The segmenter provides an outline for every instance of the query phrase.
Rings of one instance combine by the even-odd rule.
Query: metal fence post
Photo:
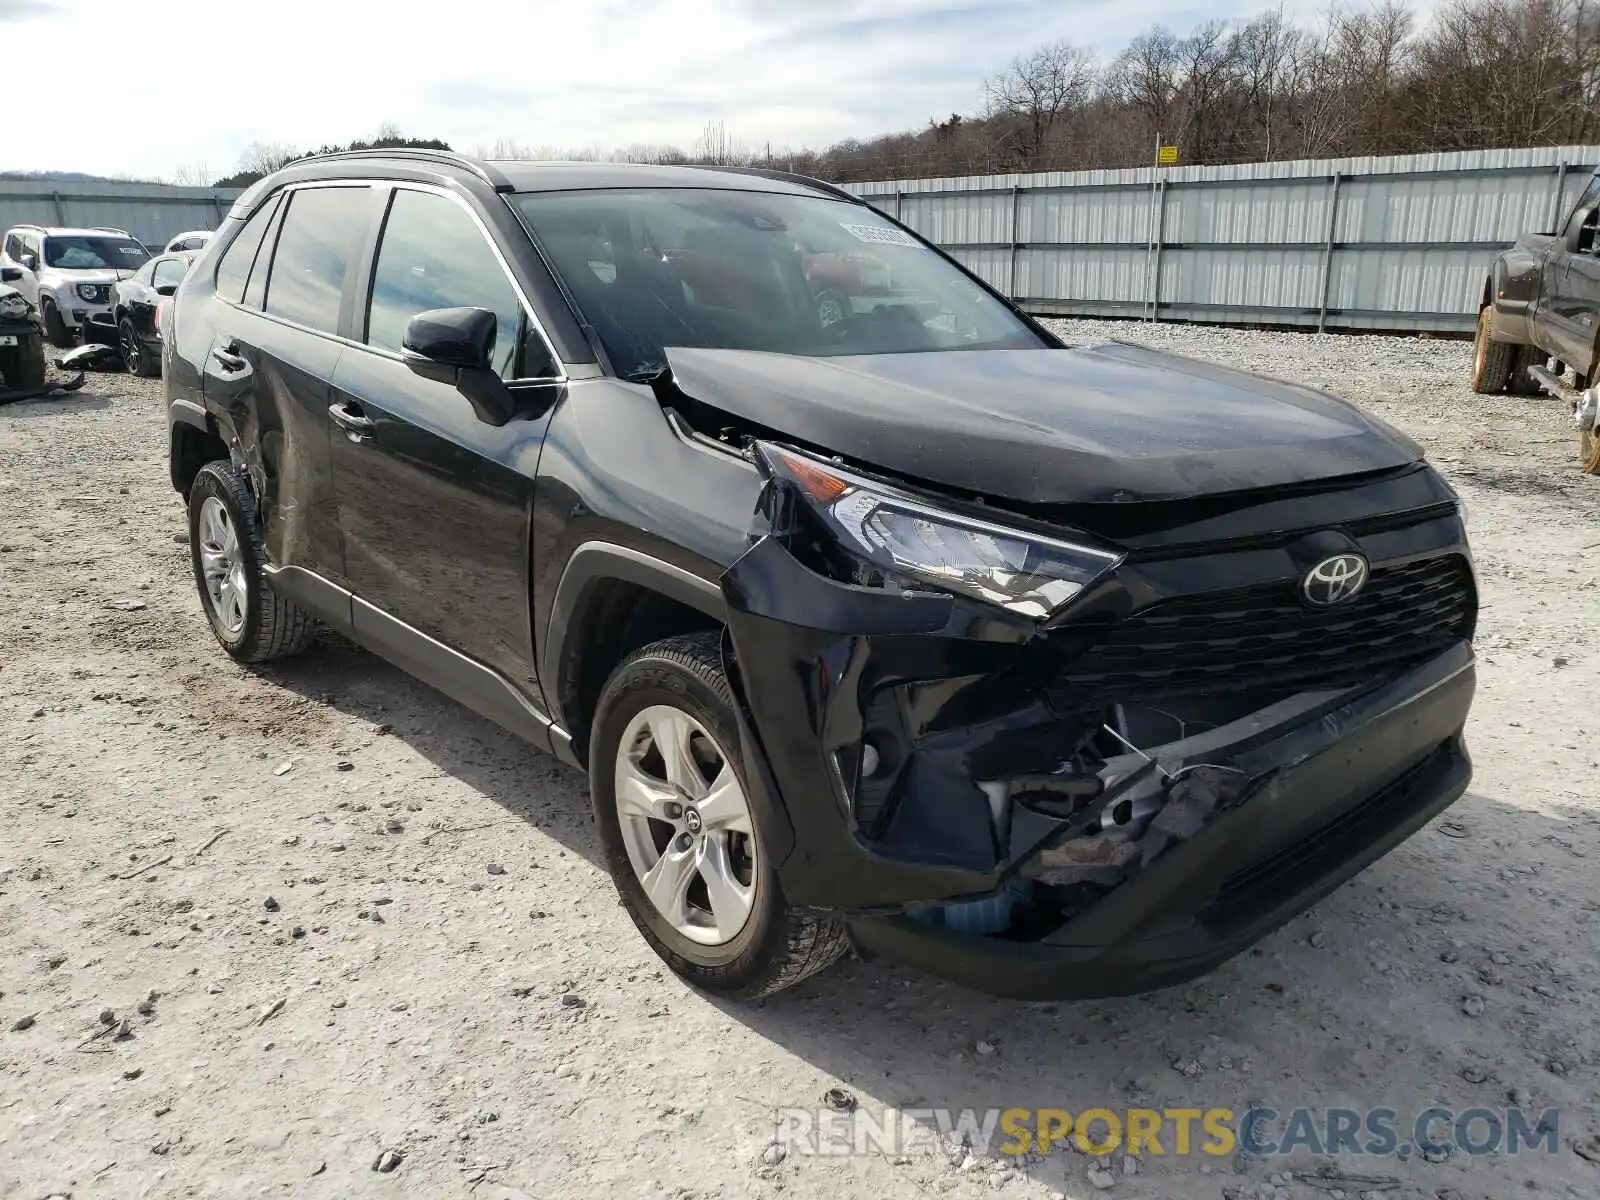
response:
[[[1009,265],[1007,276],[1007,293],[1013,301],[1018,300],[1017,281],[1018,256],[1020,247],[1020,204],[1021,186],[1012,187],[1011,205]]]
[[[57,224],[65,227],[68,223],[66,218],[64,200],[59,192],[53,192],[52,197]]]
[[[1164,227],[1168,181],[1164,176],[1159,183],[1150,290],[1151,296],[1151,314],[1150,319],[1153,323],[1159,319],[1159,309],[1161,286],[1161,269],[1164,244]]]
[[[1320,334],[1325,332],[1331,285],[1331,273],[1342,173],[1336,172],[1331,176],[1328,203],[1328,213],[1321,267],[1320,300],[1317,330]]]
[[[1560,233],[1559,224],[1561,217],[1564,184],[1564,180],[1569,164],[1563,159],[1556,168],[1554,192],[1552,200],[1552,209],[1548,227],[1552,234]]]

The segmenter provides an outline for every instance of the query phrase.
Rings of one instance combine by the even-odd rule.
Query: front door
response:
[[[395,188],[374,259],[368,311],[357,318],[355,338],[367,348],[347,348],[335,373],[333,465],[346,564],[356,598],[355,622],[358,638],[396,653],[396,621],[492,669],[530,698],[537,698],[530,613],[530,527],[534,482],[549,414],[560,387],[554,355],[532,325],[530,311],[479,221],[461,198],[402,185]],[[497,314],[496,371],[525,402],[524,412],[499,428],[482,421],[456,387],[413,373],[399,355],[406,322],[420,311],[451,307],[481,307]]]

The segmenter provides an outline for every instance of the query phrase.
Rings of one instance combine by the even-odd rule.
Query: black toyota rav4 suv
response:
[[[747,999],[796,983],[852,945],[979,988],[1020,997],[1115,995],[1189,979],[1252,943],[1396,845],[1464,792],[1471,771],[1462,733],[1474,687],[1475,584],[1458,500],[1412,442],[1347,403],[1308,389],[1117,343],[1068,347],[915,233],[835,187],[774,172],[584,164],[487,163],[433,152],[370,152],[303,160],[249,189],[180,287],[164,340],[172,483],[188,501],[194,574],[214,635],[234,658],[254,663],[304,649],[319,626],[340,632],[587,773],[598,834],[622,901],[653,949],[696,986]]]

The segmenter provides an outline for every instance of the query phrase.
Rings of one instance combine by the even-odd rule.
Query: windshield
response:
[[[136,270],[151,256],[142,245],[128,238],[112,236],[74,235],[59,235],[46,238],[43,250],[46,266],[67,270],[88,269]]]
[[[665,368],[664,346],[754,350],[813,356],[1039,347],[1042,342],[1016,315],[957,268],[871,209],[817,197],[737,191],[662,188],[517,194],[513,201],[624,378],[646,378]]]

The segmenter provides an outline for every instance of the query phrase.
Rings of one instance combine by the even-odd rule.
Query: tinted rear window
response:
[[[305,188],[291,194],[274,253],[264,308],[266,312],[323,332],[336,333],[346,277],[369,229],[373,211],[373,188]]]

